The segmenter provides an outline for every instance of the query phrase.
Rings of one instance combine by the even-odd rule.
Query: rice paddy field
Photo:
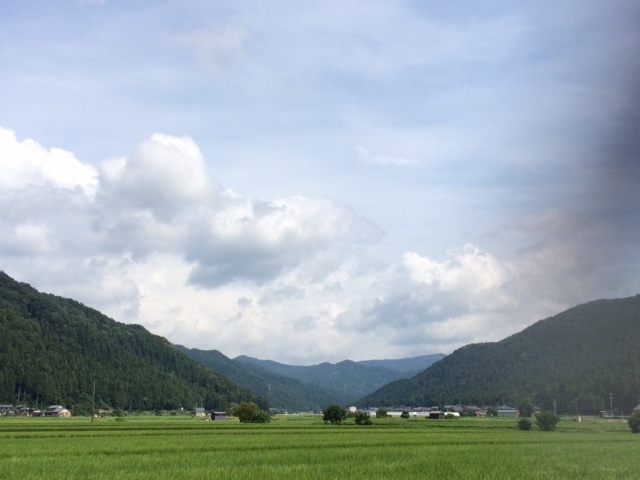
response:
[[[181,417],[135,417],[100,419],[93,422],[88,418],[0,418],[0,479],[125,479],[129,480],[158,479],[425,479],[640,479],[637,456],[640,451],[640,435],[631,434],[626,422],[597,420],[578,423],[563,418],[555,432],[519,431],[515,419],[464,418],[451,420],[403,419],[374,419],[373,426],[356,426],[352,422],[338,426],[325,425],[319,417],[278,416],[270,424],[244,425],[233,419],[217,422]]]

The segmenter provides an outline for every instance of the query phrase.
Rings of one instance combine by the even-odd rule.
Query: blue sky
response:
[[[187,346],[303,364],[349,359],[394,358],[449,351],[467,343],[499,339],[584,300],[639,294],[640,226],[638,112],[640,5],[630,1],[538,2],[524,5],[500,2],[267,2],[65,0],[60,2],[6,1],[0,21],[0,229],[0,269],[40,289],[78,299],[120,321],[142,324],[153,332]]]

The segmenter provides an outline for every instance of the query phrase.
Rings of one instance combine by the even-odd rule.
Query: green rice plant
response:
[[[343,424],[340,428],[327,428],[320,416],[284,416],[274,418],[270,424],[242,424],[236,420],[213,422],[175,417],[127,418],[126,423],[108,419],[92,422],[88,419],[21,419],[0,421],[0,479],[52,479],[139,480],[173,478],[206,479],[419,479],[428,478],[451,479],[573,479],[632,479],[638,477],[634,456],[640,446],[640,436],[629,435],[626,422],[562,422],[556,436],[533,431],[526,435],[513,428],[513,419],[462,419],[458,422],[431,420],[409,422],[395,418],[379,419],[370,427],[362,428],[352,423]]]

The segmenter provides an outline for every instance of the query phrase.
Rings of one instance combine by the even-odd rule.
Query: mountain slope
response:
[[[407,378],[426,368],[444,355],[436,354],[401,360],[376,360],[357,362],[347,360],[334,364],[327,362],[310,366],[292,366],[268,360],[261,360],[244,356],[238,356],[235,360],[245,363],[257,365],[276,374],[293,378],[302,382],[328,389],[340,390],[345,395],[353,399],[358,398],[371,392],[390,382],[403,378]]]
[[[291,411],[307,411],[320,410],[330,404],[336,404],[345,405],[353,401],[356,397],[349,397],[340,392],[305,383],[290,377],[271,372],[253,363],[246,363],[231,359],[216,350],[208,351],[187,348],[182,346],[176,346],[176,348],[201,364],[229,378],[239,385],[251,390],[261,397],[266,399],[270,406]]]
[[[592,413],[609,408],[610,394],[619,410],[627,411],[638,403],[640,391],[640,352],[637,333],[640,327],[640,294],[630,298],[595,301],[572,308],[555,316],[538,322],[519,333],[495,343],[472,344],[459,349],[411,379],[394,382],[359,400],[358,405],[436,405],[444,403],[491,404],[515,403],[526,397],[532,398],[536,404],[544,408],[551,409],[555,400],[558,411]]]
[[[399,359],[370,360],[355,362],[361,365],[366,366],[380,367],[399,372],[407,376],[403,378],[408,378],[423,371],[431,365],[445,357],[444,354],[439,353],[437,354],[423,355],[415,357]]]
[[[0,402],[12,402],[48,404],[63,404],[85,413],[91,410],[94,380],[96,404],[115,408],[154,409],[192,408],[196,403],[210,409],[226,409],[231,402],[252,401],[264,402],[251,392],[234,384],[228,379],[198,364],[174,348],[166,339],[151,334],[141,326],[118,323],[102,314],[75,301],[39,292],[26,284],[17,282],[0,271]]]

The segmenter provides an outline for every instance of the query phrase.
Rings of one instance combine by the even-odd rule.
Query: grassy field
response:
[[[555,432],[518,431],[515,419],[404,420],[400,419],[374,420],[374,426],[326,425],[317,417],[280,417],[266,425],[244,425],[233,419],[223,422],[211,422],[181,417],[128,417],[122,420],[102,419],[92,423],[88,418],[56,419],[0,418],[0,479],[161,479],[168,478],[203,479],[422,479],[426,478],[449,479],[636,479],[640,474],[635,457],[640,449],[640,435],[632,435],[625,422],[592,421],[579,423],[563,419]]]

